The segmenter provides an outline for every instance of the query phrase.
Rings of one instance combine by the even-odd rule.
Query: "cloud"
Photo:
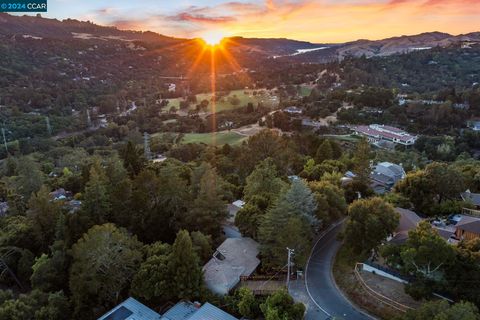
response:
[[[170,20],[177,21],[185,21],[198,23],[203,24],[223,24],[228,22],[232,22],[236,20],[234,17],[224,16],[219,16],[219,17],[203,15],[201,14],[193,15],[187,12],[181,12],[176,15],[168,17],[166,17]]]
[[[197,6],[180,6],[172,12],[137,12],[123,11],[118,8],[104,8],[91,13],[88,19],[128,29],[153,30],[164,34],[183,37],[196,37],[209,30],[220,29],[229,35],[255,37],[285,37],[316,42],[340,42],[354,40],[361,38],[377,39],[404,34],[414,34],[431,31],[440,31],[452,33],[463,33],[479,30],[480,0],[251,0],[246,2],[240,1],[226,1],[213,5]]]

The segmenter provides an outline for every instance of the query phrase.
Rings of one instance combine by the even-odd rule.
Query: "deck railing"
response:
[[[476,217],[480,217],[480,210],[473,209],[467,208],[463,208],[462,210],[462,214],[463,214]]]

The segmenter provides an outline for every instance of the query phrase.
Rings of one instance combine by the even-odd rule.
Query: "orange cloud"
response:
[[[232,1],[205,7],[192,6],[171,15],[155,15],[130,20],[120,17],[111,20],[110,23],[131,29],[151,30],[170,35],[185,37],[195,37],[209,30],[220,29],[225,33],[234,36],[257,37],[284,37],[321,43],[332,42],[342,42],[364,38],[377,39],[393,36],[433,31],[439,31],[457,34],[480,30],[480,0],[344,0],[340,1],[328,0],[263,0],[259,2],[253,0],[249,3]]]

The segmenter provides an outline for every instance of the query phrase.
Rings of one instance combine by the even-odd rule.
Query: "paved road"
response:
[[[342,294],[335,285],[331,271],[333,261],[335,254],[340,246],[340,242],[335,239],[341,228],[341,224],[329,231],[325,234],[317,243],[314,249],[306,270],[305,284],[307,289],[307,293],[314,302],[309,304],[306,319],[309,320],[316,320],[331,319],[330,317],[335,319],[356,320],[369,320],[373,319],[353,306]]]

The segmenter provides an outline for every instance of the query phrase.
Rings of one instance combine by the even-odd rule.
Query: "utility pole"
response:
[[[1,130],[2,132],[3,140],[6,153],[8,156],[8,148],[6,138],[5,131],[5,127],[3,126]]]
[[[89,129],[91,126],[92,126],[90,113],[88,108],[87,110],[86,108],[87,120],[87,125]]]
[[[150,142],[150,137],[148,133],[146,132],[144,132],[144,155],[147,160],[151,160],[152,156],[151,157]]]
[[[287,247],[288,254],[287,269],[287,278],[286,282],[287,290],[288,292],[290,279],[291,263],[291,259],[293,254],[294,256],[294,249],[291,249]]]
[[[46,121],[46,125],[48,134],[50,135],[52,134],[52,130],[49,118],[47,115],[45,119]]]

